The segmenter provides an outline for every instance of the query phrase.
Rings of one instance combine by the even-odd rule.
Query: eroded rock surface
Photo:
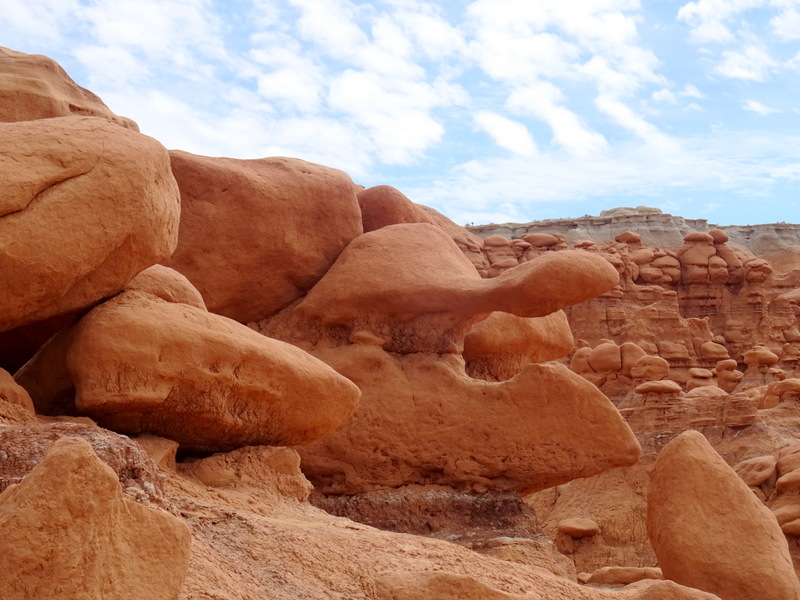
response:
[[[33,598],[61,598],[73,600],[108,597],[142,600],[177,600],[189,563],[190,531],[182,520],[162,511],[146,507],[122,497],[116,474],[99,460],[86,440],[72,438],[57,441],[38,465],[17,485],[0,494],[0,554],[3,558],[3,575],[0,579],[0,596],[8,600],[27,600]]]

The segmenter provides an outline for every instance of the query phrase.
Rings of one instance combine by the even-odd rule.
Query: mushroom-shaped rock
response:
[[[553,235],[542,233],[536,233],[532,234],[525,234],[521,239],[536,248],[545,248],[554,246],[559,243],[559,239]]]
[[[727,348],[721,344],[712,341],[708,341],[701,344],[700,349],[700,356],[705,360],[714,361],[716,362],[729,359],[729,354]]]
[[[139,273],[125,286],[124,290],[136,290],[146,292],[169,302],[182,303],[206,310],[206,305],[200,293],[185,276],[171,268],[160,265],[154,265]]]
[[[0,178],[4,187],[0,203],[0,320],[0,331],[86,308],[121,290],[133,276],[170,255],[177,241],[180,206],[176,183],[170,172],[167,151],[155,140],[100,118],[66,117],[0,125]]]
[[[609,341],[597,345],[591,352],[588,357],[589,364],[594,371],[600,373],[617,373],[622,367],[622,360],[619,346],[616,343]]]
[[[659,381],[669,377],[670,367],[667,360],[659,356],[644,356],[637,360],[631,368],[631,377],[638,380],[649,381]]]
[[[190,546],[190,530],[182,520],[166,512],[147,507],[123,497],[115,473],[99,460],[88,443],[80,439],[62,439],[55,443],[44,458],[21,482],[0,495],[0,554],[3,558],[3,575],[0,579],[0,596],[5,600],[28,600],[34,598],[60,598],[72,600],[87,598],[124,598],[134,600],[176,600],[189,566]]]
[[[620,234],[615,237],[615,241],[621,243],[632,244],[641,243],[641,238],[640,234],[633,232],[627,231]]]
[[[635,392],[639,394],[678,394],[682,392],[681,386],[676,382],[669,380],[659,380],[655,381],[647,381],[635,387]]]
[[[46,56],[27,54],[0,47],[0,122],[28,121],[76,115],[100,117],[127,128],[138,131],[137,125],[130,119],[116,115],[94,94],[76,84],[58,63]]]
[[[344,172],[299,160],[281,157],[252,160],[204,157],[180,151],[171,151],[172,170],[180,188],[181,210],[179,242],[174,254],[164,263],[185,275],[200,291],[210,311],[244,322],[253,321],[271,315],[300,297],[320,279],[348,243],[362,232],[361,216],[353,182]]]
[[[634,342],[625,342],[620,345],[621,365],[621,373],[627,377],[631,377],[631,373],[634,366],[640,359],[647,355],[644,349]]]
[[[715,385],[714,379],[714,375],[711,370],[696,367],[688,369],[689,379],[687,383],[687,391],[690,391],[696,388],[704,386],[711,386]]]
[[[65,361],[76,388],[75,409],[114,430],[130,433],[148,432],[172,439],[189,448],[214,451],[249,445],[282,445],[306,443],[331,431],[351,414],[360,396],[358,388],[324,364],[296,347],[265,337],[232,320],[183,304],[170,303],[143,293],[125,292],[93,310],[77,324]]]
[[[793,569],[786,540],[771,512],[763,505],[699,432],[687,430],[661,450],[652,472],[648,501],[647,530],[665,578],[715,594],[724,600],[784,600],[800,598],[800,586]]]
[[[459,346],[466,330],[475,321],[494,311],[506,312],[523,317],[545,316],[562,308],[602,294],[617,283],[617,274],[605,260],[593,254],[577,251],[549,253],[511,269],[492,279],[483,280],[448,235],[429,224],[406,224],[385,227],[358,237],[348,246],[325,276],[292,311],[295,321],[287,325],[285,335],[291,339],[293,329],[303,329],[297,335],[310,334],[325,328],[327,336],[349,335],[364,330],[382,339],[385,350],[397,352],[451,352],[454,344]]]
[[[729,238],[728,234],[724,230],[718,229],[711,229],[708,233],[711,237],[714,244],[723,244],[728,242]]]
[[[715,371],[719,387],[731,394],[738,386],[744,375],[742,372],[737,369],[738,363],[732,359],[728,359],[717,362],[715,367]]]
[[[319,348],[315,354],[359,386],[364,394],[353,418],[325,437],[299,449],[305,474],[324,493],[355,493],[413,483],[426,483],[530,492],[606,470],[612,466],[635,464],[640,452],[636,439],[612,404],[591,384],[559,364],[530,365],[513,378],[497,384],[466,377],[459,356],[421,354],[393,355],[372,344],[357,344],[324,351]]]
[[[744,353],[743,360],[748,367],[757,367],[763,365],[770,366],[779,362],[780,358],[766,347],[761,345],[757,345],[750,350]]]
[[[473,326],[465,336],[463,354],[467,368],[467,373],[476,378],[498,381],[507,379],[517,374],[528,364],[545,362],[559,358],[569,353],[573,346],[573,337],[566,316],[562,310],[543,317],[527,318],[501,312],[494,312],[487,318]]]
[[[557,526],[559,532],[572,538],[577,539],[594,536],[600,533],[600,527],[593,519],[586,517],[571,517],[560,521]]]

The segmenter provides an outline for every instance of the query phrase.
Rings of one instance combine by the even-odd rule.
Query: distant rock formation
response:
[[[531,234],[562,234],[570,246],[588,238],[600,244],[608,243],[624,230],[639,234],[644,245],[676,249],[682,242],[685,235],[694,231],[707,232],[715,228],[726,231],[732,244],[745,246],[757,254],[770,254],[792,245],[800,245],[800,224],[779,222],[781,223],[750,225],[728,225],[722,226],[710,223],[705,219],[689,219],[664,213],[658,208],[639,206],[634,208],[624,207],[601,211],[600,216],[592,216],[534,221],[527,223],[511,223],[468,226],[468,230],[483,238],[499,235],[509,238],[519,238]]]

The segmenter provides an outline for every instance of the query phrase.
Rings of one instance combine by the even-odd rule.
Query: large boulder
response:
[[[127,128],[138,131],[138,126],[130,119],[116,115],[106,106],[98,96],[76,84],[57,62],[45,56],[27,54],[6,48],[0,46],[0,122],[26,121],[75,115],[100,117]]]
[[[0,203],[0,319],[0,332],[54,316],[82,310],[121,290],[135,274],[169,256],[177,243],[180,201],[175,180],[171,174],[167,151],[155,140],[97,117],[68,117],[0,125],[0,178],[5,183]]]
[[[150,433],[173,439],[186,448],[216,451],[250,445],[278,445],[303,444],[323,436],[350,416],[361,394],[354,385],[325,364],[294,346],[263,336],[237,322],[184,304],[167,302],[146,293],[128,291],[94,309],[79,322],[65,344],[65,368],[75,386],[75,411],[95,418],[103,426],[126,433]],[[41,369],[56,368],[57,359],[44,360]],[[42,407],[54,406],[38,395],[33,399]]]
[[[795,600],[800,598],[800,587],[792,565],[787,542],[774,516],[756,497],[748,487],[699,432],[690,430],[683,433],[666,445],[659,455],[652,472],[648,501],[647,527],[649,536],[665,578],[715,594],[724,600]]]
[[[41,462],[18,484],[0,494],[0,554],[3,558],[3,575],[0,579],[0,596],[5,600],[29,600],[33,598],[57,598],[65,600],[85,600],[99,598],[124,598],[132,600],[177,600],[189,563],[191,534],[182,520],[166,512],[144,506],[121,496],[117,474],[99,460],[88,443],[79,439],[64,439],[56,442]]]
[[[180,151],[171,151],[172,170],[180,188],[182,208],[178,247],[166,264],[185,275],[200,291],[210,311],[244,322],[265,318],[299,298],[320,279],[348,243],[362,232],[361,217],[354,184],[344,172],[292,158],[269,158],[254,160],[203,157]]]

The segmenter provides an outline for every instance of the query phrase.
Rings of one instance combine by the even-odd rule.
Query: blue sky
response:
[[[1,0],[0,45],[56,58],[78,83],[100,95],[115,112],[136,119],[142,130],[168,146],[206,155],[251,158],[276,155],[293,156],[346,170],[362,186],[390,184],[463,224],[582,216],[617,206],[648,205],[689,218],[705,218],[720,225],[800,220],[800,0],[715,0],[639,2],[635,0],[488,0],[437,2],[414,0]]]

